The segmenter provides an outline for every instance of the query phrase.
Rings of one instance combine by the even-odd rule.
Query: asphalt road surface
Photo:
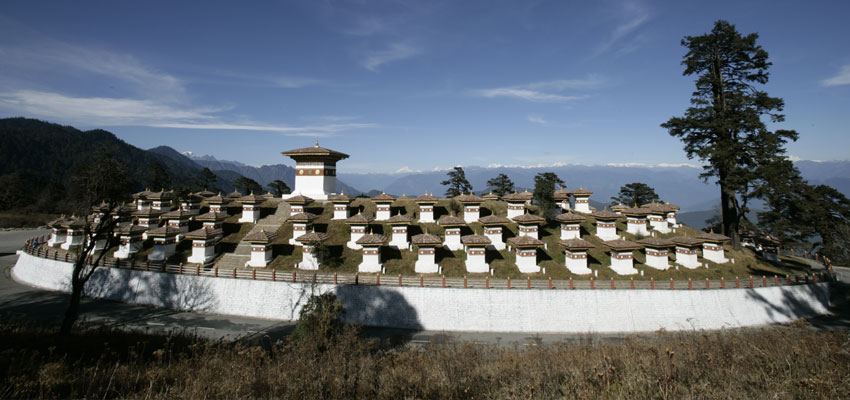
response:
[[[81,324],[132,329],[157,333],[184,331],[197,334],[206,338],[239,341],[274,341],[289,334],[294,327],[294,322],[192,312],[185,312],[88,298],[84,298],[81,304]],[[67,306],[69,296],[64,293],[36,289],[13,281],[11,277],[11,268],[17,260],[16,250],[21,248],[27,238],[49,233],[43,230],[0,231],[0,269],[3,273],[0,283],[0,319],[23,318],[59,326]],[[617,342],[635,334],[537,334],[506,332],[442,332],[363,327],[363,331],[366,336],[393,343],[407,343],[418,345],[445,343],[459,340],[508,346],[531,346],[545,343],[568,342]],[[847,329],[850,325],[850,311],[847,300],[848,284],[850,280],[850,269],[836,269],[844,289],[839,295],[839,306],[834,308],[835,315],[817,318],[810,320],[815,329]],[[640,334],[647,337],[653,334]]]

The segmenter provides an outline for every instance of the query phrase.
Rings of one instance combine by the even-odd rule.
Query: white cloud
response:
[[[16,113],[89,125],[111,126],[132,125],[164,128],[277,132],[292,136],[323,137],[346,131],[379,127],[372,123],[333,123],[298,126],[252,123],[238,123],[222,122],[217,113],[226,109],[220,108],[182,108],[151,100],[143,100],[123,98],[88,97],[73,97],[56,93],[27,90],[0,93],[0,108]]]
[[[661,163],[655,164],[647,163],[633,162],[631,163],[606,163],[605,166],[618,167],[633,167],[656,168],[676,168],[681,167],[698,168],[702,168],[701,166],[685,163]]]
[[[821,81],[821,85],[829,87],[834,86],[846,85],[850,84],[850,64],[844,65],[838,73],[838,74],[830,78]]]
[[[371,51],[367,53],[365,58],[361,61],[361,65],[365,68],[371,71],[376,72],[381,65],[391,62],[410,58],[421,54],[420,50],[410,45],[402,43],[392,43],[388,48],[381,50]]]
[[[625,17],[625,21],[617,25],[603,42],[599,44],[590,56],[592,58],[596,57],[611,50],[616,50],[618,54],[624,54],[636,50],[639,46],[640,38],[633,35],[633,33],[650,19],[650,14],[639,2],[625,1],[618,10],[618,13]],[[625,41],[627,44],[620,44]]]
[[[527,118],[528,121],[537,124],[543,125],[547,125],[549,123],[542,116],[534,115],[528,115]]]
[[[394,171],[395,174],[417,173],[421,173],[423,171],[419,170],[414,170],[408,167],[409,166],[404,166]]]
[[[591,89],[599,86],[604,82],[600,78],[594,75],[590,75],[587,79],[558,80],[537,82],[519,85],[486,89],[479,89],[470,91],[471,95],[479,97],[492,98],[497,98],[502,97],[519,99],[534,102],[568,102],[583,99],[589,97],[586,95],[567,95],[560,93],[567,90],[576,89]]]

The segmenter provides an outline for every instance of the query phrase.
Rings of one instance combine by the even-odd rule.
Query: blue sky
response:
[[[635,163],[658,164],[699,163],[686,158],[679,140],[658,125],[685,110],[693,87],[692,78],[682,76],[682,36],[705,34],[716,19],[728,19],[743,33],[757,32],[773,63],[767,92],[785,99],[787,120],[779,127],[799,130],[801,140],[788,146],[791,157],[816,160],[846,160],[850,142],[850,2],[749,1],[677,2],[621,1],[396,1],[372,1],[200,2],[5,2],[0,9],[0,116],[27,116],[87,129],[104,128],[142,149],[161,145],[255,165],[292,162],[280,155],[280,151],[312,145],[317,138],[323,146],[351,154],[339,167],[349,172],[383,172],[445,168],[456,165],[523,165]]]

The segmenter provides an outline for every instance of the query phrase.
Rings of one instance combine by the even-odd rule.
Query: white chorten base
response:
[[[560,239],[563,240],[576,239],[580,239],[580,225],[577,224],[573,225],[562,225],[560,232]]]
[[[272,261],[273,257],[273,252],[270,245],[266,249],[258,251],[252,250],[250,260],[246,262],[245,267],[265,267]]]
[[[467,252],[467,258],[465,263],[466,271],[469,273],[489,273],[489,266],[486,262],[485,254],[476,255],[472,255]]]
[[[419,222],[422,223],[434,223],[435,221],[433,217],[433,211],[420,211],[419,216]]]
[[[581,251],[571,252],[568,249],[565,253],[565,261],[566,267],[571,273],[579,275],[584,275],[591,274],[592,270],[588,268],[587,263],[587,254],[585,251]]]
[[[499,250],[503,250],[507,247],[503,240],[501,232],[497,233],[492,233],[484,232],[484,236],[491,240],[491,245],[487,248],[489,249]]]
[[[707,247],[703,247],[703,258],[710,261],[717,263],[727,263],[731,260],[725,257],[725,252],[722,247],[719,247],[719,250],[714,249],[710,249]]]
[[[571,207],[569,201],[563,201],[559,203],[558,202],[559,207],[563,210],[565,211],[569,211]]]
[[[333,218],[331,219],[336,220],[344,220],[348,218],[349,218],[349,213],[347,205],[345,208],[344,208],[337,206],[334,211]]]
[[[375,222],[376,221],[385,221],[391,218],[391,211],[389,207],[385,208],[387,209],[380,209],[376,210]]]
[[[319,270],[319,263],[317,258],[316,258],[314,253],[310,252],[302,252],[302,261],[295,266],[298,268],[304,270]]]
[[[590,213],[591,211],[589,205],[589,203],[581,203],[577,202],[574,207],[575,211],[582,213]]]
[[[641,223],[627,223],[627,232],[636,235],[645,236],[649,236],[649,232],[645,222]]]
[[[525,207],[524,203],[508,203],[507,212],[507,219],[511,219],[517,216],[525,214]]]
[[[398,248],[400,250],[404,250],[409,249],[410,246],[408,241],[407,234],[406,230],[403,232],[393,232],[392,235],[391,241],[389,242],[389,246]]]
[[[535,225],[530,226],[518,225],[518,236],[527,236],[531,237],[535,239],[539,239],[539,228]]]
[[[258,209],[250,211],[243,211],[241,216],[238,222],[243,223],[256,223],[259,218],[260,212],[259,207]]]
[[[362,262],[358,266],[358,272],[365,273],[376,273],[382,271],[382,265],[380,262],[380,254],[376,249],[374,254],[366,254],[364,251]]]
[[[670,226],[666,220],[661,220],[663,221],[649,221],[650,227],[651,229],[661,233],[667,233],[671,232]]]
[[[72,247],[82,245],[84,241],[83,235],[67,235],[65,242],[61,243],[60,248],[67,250]]]
[[[463,246],[461,242],[461,236],[459,228],[451,228],[445,230],[444,243],[444,247],[448,248],[451,251],[455,251],[462,250]]]
[[[59,244],[61,244],[65,242],[67,237],[66,234],[62,233],[62,234],[51,233],[51,235],[47,243],[49,247],[53,247]]]
[[[518,268],[521,273],[536,273],[540,272],[540,268],[537,264],[536,255],[536,251],[533,255],[528,255],[524,256],[517,254],[516,259],[516,264]]]
[[[662,252],[654,249],[646,248],[646,260],[645,265],[660,270],[666,270],[670,268],[669,261],[666,250]]]
[[[176,243],[162,244],[154,243],[152,251],[148,256],[147,259],[153,261],[162,261],[175,254]]]
[[[597,226],[596,236],[603,240],[615,240],[619,238],[616,231],[616,227],[601,227]]]
[[[470,208],[466,208],[465,207],[463,216],[464,220],[468,223],[477,222],[480,216],[480,209],[476,207],[476,208],[472,209]]]
[[[685,250],[686,252],[681,251],[679,247],[676,250],[676,262],[686,268],[693,269],[698,268],[702,266],[698,259],[696,251],[691,251]]]
[[[126,259],[130,258],[133,254],[138,253],[142,248],[142,241],[132,243],[120,244],[118,250],[116,250],[113,256],[119,259]]]
[[[418,257],[415,263],[415,273],[428,274],[435,273],[439,272],[439,266],[435,262],[435,256],[433,248],[421,248],[419,252]]]
[[[364,232],[351,232],[350,235],[350,239],[346,244],[347,248],[358,250],[362,249],[362,246],[356,243],[357,241],[365,235],[365,227],[363,231]]]
[[[637,274],[639,271],[633,267],[633,257],[631,251],[620,252],[612,251],[611,254],[611,269],[615,271],[618,275],[630,275]]]
[[[211,244],[205,246],[203,241],[193,241],[192,254],[187,260],[190,263],[205,264],[214,259],[216,255],[215,250],[215,245]],[[200,248],[195,246],[200,242]]]

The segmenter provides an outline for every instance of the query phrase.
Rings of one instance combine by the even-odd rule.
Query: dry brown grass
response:
[[[0,324],[0,396],[8,398],[285,398],[302,399],[351,398],[438,398],[442,399],[505,398],[845,398],[850,389],[848,342],[847,331],[819,332],[808,329],[803,322],[795,326],[731,332],[659,334],[648,337],[627,339],[622,343],[581,343],[508,348],[460,342],[422,347],[381,347],[348,329],[327,344],[327,351],[317,351],[315,346],[282,342],[265,347],[208,341],[186,336],[165,337],[99,329],[78,333],[64,341],[54,336],[54,331],[27,323],[6,321]]]

